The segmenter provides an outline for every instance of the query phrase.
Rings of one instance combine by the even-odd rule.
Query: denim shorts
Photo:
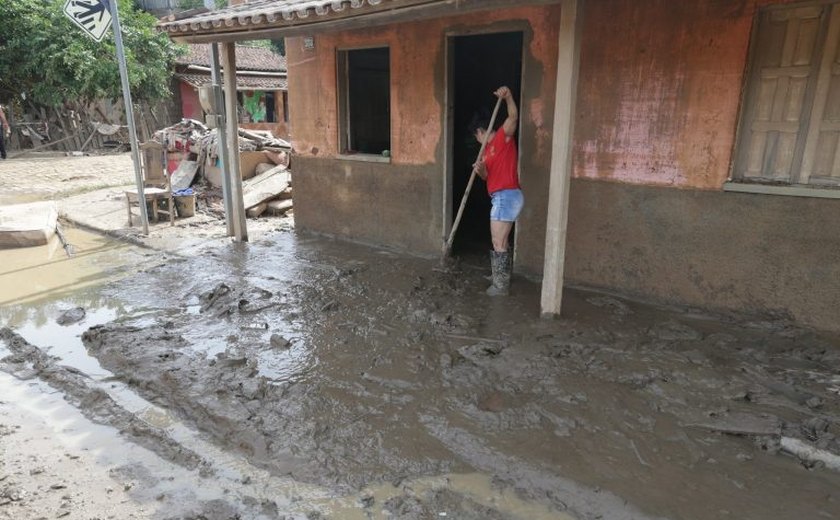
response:
[[[524,198],[521,189],[507,189],[494,192],[491,196],[491,202],[490,221],[516,222],[524,204]]]

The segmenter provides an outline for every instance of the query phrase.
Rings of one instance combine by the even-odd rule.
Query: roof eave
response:
[[[269,38],[309,35],[321,32],[331,32],[377,26],[410,21],[417,21],[451,15],[513,6],[558,4],[560,0],[411,0],[400,3],[398,8],[391,3],[384,3],[360,12],[339,13],[335,16],[287,20],[282,19],[269,22],[265,19],[256,23],[236,24],[215,24],[209,29],[191,26],[186,30],[166,30],[173,40],[186,43],[204,43],[242,41]]]

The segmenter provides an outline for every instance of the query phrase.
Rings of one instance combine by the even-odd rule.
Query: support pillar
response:
[[[546,229],[544,268],[541,297],[541,313],[543,317],[559,317],[561,312],[564,275],[570,182],[572,171],[572,153],[574,138],[575,107],[576,103],[584,0],[562,0],[559,36],[559,46],[552,145],[552,157],[550,171],[549,199]]]
[[[211,77],[213,93],[215,104],[216,125],[217,131],[219,160],[220,164],[223,196],[227,231],[227,236],[234,236],[233,215],[233,205],[231,195],[230,155],[228,149],[225,110],[225,99],[222,87],[219,52],[219,44],[214,42],[211,46]]]
[[[247,242],[248,238],[243,197],[241,170],[238,140],[238,129],[236,75],[235,42],[222,43],[221,53],[225,99],[225,123],[227,134],[227,145],[229,168],[229,181],[234,237],[237,242]]]

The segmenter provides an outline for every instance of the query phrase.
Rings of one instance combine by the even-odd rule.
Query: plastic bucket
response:
[[[195,195],[185,195],[181,196],[173,196],[177,215],[182,218],[187,217],[191,217],[195,215],[195,210],[196,204],[195,199]]]

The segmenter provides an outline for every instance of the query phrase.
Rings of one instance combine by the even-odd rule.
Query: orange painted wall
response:
[[[523,79],[520,113],[521,182],[526,200],[517,235],[517,252],[521,269],[537,271],[542,261],[550,159],[560,11],[559,5],[493,10],[378,28],[315,35],[315,50],[303,49],[303,38],[286,39],[292,143],[297,154],[296,217],[299,227],[376,243],[383,243],[425,254],[439,254],[446,225],[443,212],[445,166],[446,34],[522,31],[524,35]],[[341,49],[388,45],[391,53],[391,164],[369,167],[360,162],[338,158],[336,51]],[[488,105],[492,106],[492,94],[487,92]]]
[[[429,164],[441,160],[438,149],[443,137],[443,61],[446,30],[489,27],[498,22],[514,20],[526,21],[533,29],[534,36],[529,50],[538,59],[543,60],[544,71],[539,89],[542,98],[550,94],[553,100],[556,60],[556,32],[559,21],[559,8],[529,7],[489,11],[414,23],[403,23],[381,28],[317,35],[314,50],[303,50],[303,38],[288,38],[286,44],[289,73],[289,91],[295,151],[303,156],[334,157],[338,151],[336,81],[336,49],[378,45],[389,46],[391,54],[392,164]],[[525,118],[540,129],[551,120],[554,101],[534,100],[523,108]],[[547,154],[550,146],[550,135],[541,130],[539,153]]]
[[[789,2],[785,0],[600,0],[587,3],[581,62],[574,161],[576,177],[639,184],[719,190],[728,178],[752,24],[759,6]]]

